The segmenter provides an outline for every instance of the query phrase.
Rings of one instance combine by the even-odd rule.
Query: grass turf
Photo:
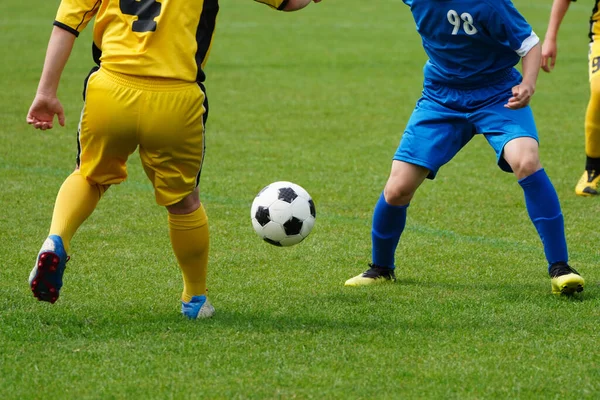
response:
[[[36,5],[7,0],[0,4],[2,42],[0,116],[0,199],[3,209],[0,220],[0,397],[7,399],[38,398],[209,398],[213,399],[314,398],[594,398],[599,394],[598,305],[598,200],[574,197],[573,189],[584,165],[582,126],[587,98],[587,30],[591,4],[573,3],[561,29],[558,68],[550,75],[541,75],[532,105],[540,132],[542,161],[561,197],[572,264],[586,277],[587,288],[582,297],[558,298],[551,295],[541,245],[525,211],[522,193],[513,176],[501,172],[494,164],[494,153],[479,136],[431,182],[425,182],[410,207],[407,227],[398,251],[398,284],[371,288],[343,288],[344,280],[364,270],[370,257],[370,216],[387,176],[391,157],[421,89],[421,69],[425,57],[408,10],[401,2],[325,1],[299,13],[281,14],[252,2],[222,1],[216,37],[207,69],[207,87],[211,105],[201,190],[212,228],[209,291],[218,314],[209,321],[187,321],[178,314],[181,280],[168,240],[165,211],[157,207],[136,155],[130,159],[128,182],[111,189],[75,237],[60,300],[54,305],[35,302],[25,280],[47,231],[56,191],[73,166],[76,149],[75,133],[81,106],[81,84],[91,65],[91,29],[80,36],[58,92],[67,113],[67,127],[39,133],[26,125],[25,116],[34,94],[57,1]],[[315,199],[318,220],[310,237],[296,247],[281,249],[262,243],[251,229],[249,210],[253,197],[266,183],[286,179],[304,186]],[[542,37],[549,12],[549,1],[515,1]]]

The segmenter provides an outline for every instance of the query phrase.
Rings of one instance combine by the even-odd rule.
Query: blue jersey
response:
[[[489,84],[506,76],[529,50],[540,41],[529,24],[509,0],[403,0],[410,8],[417,26],[417,30],[421,36],[424,49],[429,58],[424,69],[425,79],[433,82],[456,87],[464,86],[469,87]]]

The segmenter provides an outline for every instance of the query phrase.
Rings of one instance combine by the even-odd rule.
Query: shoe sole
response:
[[[383,278],[364,278],[358,279],[352,278],[345,282],[343,286],[351,287],[366,286],[379,285],[384,284],[395,283],[396,281],[391,279]]]
[[[583,291],[584,289],[583,285],[576,283],[574,284],[565,284],[560,288],[559,292],[553,292],[556,294],[571,295],[575,293],[579,293]]]
[[[562,294],[565,295],[571,295],[575,293],[581,293],[584,289],[584,280],[579,275],[575,274],[569,274],[569,275],[553,278],[552,283],[552,293],[558,295]]]
[[[599,194],[598,190],[595,189],[590,186],[585,186],[583,188],[579,187],[576,187],[575,191],[576,195],[585,197],[598,196]]]
[[[36,274],[33,279],[30,286],[34,296],[40,301],[45,301],[54,304],[57,300],[59,296],[59,291],[53,281],[58,271],[58,267],[60,263],[60,258],[55,252],[43,252],[38,257]]]
[[[577,191],[575,192],[577,196],[586,197],[591,197],[598,196],[598,192],[594,193],[586,192],[584,191],[582,192]]]

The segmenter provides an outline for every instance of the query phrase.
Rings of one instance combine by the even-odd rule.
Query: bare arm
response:
[[[27,117],[27,122],[39,130],[52,129],[54,117],[57,114],[60,125],[64,126],[64,112],[62,106],[57,98],[57,92],[61,76],[71,52],[76,37],[71,33],[61,28],[55,26],[52,31],[47,50],[43,69],[34,100],[29,110]]]
[[[541,47],[538,42],[522,59],[522,71],[523,79],[522,83],[531,86],[535,91],[535,88],[538,76],[541,57]]]
[[[76,37],[71,33],[61,28],[55,26],[52,31],[47,50],[42,75],[38,87],[37,93],[56,96],[60,78],[71,52]]]
[[[512,88],[513,96],[509,100],[505,107],[513,109],[517,109],[522,108],[528,105],[534,93],[538,76],[541,57],[541,51],[540,44],[538,43],[530,49],[528,53],[522,58],[522,72],[523,78],[521,83]]]
[[[554,0],[552,7],[549,21],[542,49],[541,68],[546,72],[551,72],[555,65],[557,54],[557,38],[559,29],[563,19],[569,7],[571,0]]]

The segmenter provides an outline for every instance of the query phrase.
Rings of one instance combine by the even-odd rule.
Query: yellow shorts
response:
[[[201,87],[196,83],[129,76],[107,71],[101,68],[89,76],[85,90],[85,100],[78,132],[78,165],[82,173],[89,181],[103,185],[118,184],[127,178],[126,162],[129,156],[139,147],[139,153],[145,171],[154,186],[156,202],[163,207],[176,203],[191,193],[198,184],[204,156],[204,127],[208,107],[205,94]]]

